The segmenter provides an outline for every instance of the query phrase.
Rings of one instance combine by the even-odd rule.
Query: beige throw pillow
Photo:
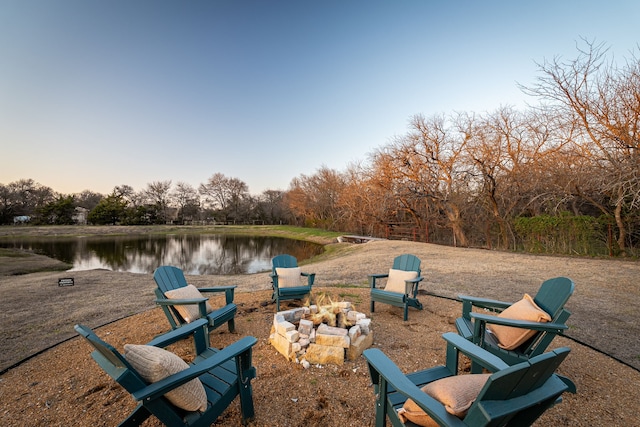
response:
[[[285,288],[302,286],[301,279],[301,268],[297,267],[291,268],[280,268],[276,267],[276,273],[278,277],[278,288]]]
[[[417,278],[419,274],[415,271],[407,271],[394,269],[390,269],[389,274],[386,285],[384,290],[387,291],[405,294],[406,290],[406,285],[405,281]]]
[[[192,285],[188,285],[186,286],[165,292],[165,296],[169,299],[191,299],[202,298],[204,297],[196,287]],[[185,305],[175,305],[174,307],[187,323],[189,323],[201,317],[198,304],[189,304]],[[205,304],[207,314],[214,310],[207,300]]]
[[[450,414],[454,415],[461,419],[465,417],[469,409],[484,386],[491,374],[471,374],[467,375],[458,375],[445,378],[438,380],[424,386],[421,390],[440,402]],[[408,398],[403,407],[397,412],[403,422],[410,421],[418,425],[429,427],[439,425],[412,400]]]
[[[498,315],[501,318],[539,322],[548,322],[552,320],[550,315],[540,308],[529,294],[525,294],[523,299],[513,304]],[[537,331],[527,329],[491,324],[489,329],[495,336],[499,342],[499,347],[508,350],[514,350],[534,335]]]
[[[142,345],[126,344],[124,347],[126,359],[140,375],[144,380],[150,383],[154,383],[190,367],[186,362],[176,355],[164,349],[152,346]],[[207,398],[205,388],[197,377],[167,393],[165,397],[176,406],[188,411],[204,411],[207,407]]]

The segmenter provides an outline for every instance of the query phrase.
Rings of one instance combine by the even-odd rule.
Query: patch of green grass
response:
[[[178,226],[172,225],[130,226],[81,226],[70,225],[66,226],[28,226],[17,228],[6,228],[0,229],[0,239],[7,238],[21,238],[36,237],[40,239],[48,237],[66,237],[110,235],[149,234],[156,235],[179,234],[246,234],[258,236],[269,236],[311,241],[321,244],[331,243],[337,237],[345,233],[329,231],[321,229],[279,225],[240,225]]]
[[[284,237],[299,240],[307,240],[317,242],[328,243],[344,233],[323,230],[322,229],[280,225],[249,226],[247,225],[225,225],[223,226],[207,226],[202,228],[201,232],[206,233],[235,234],[247,234],[265,236]]]
[[[4,248],[0,248],[0,256],[4,257],[19,258],[24,257],[28,257],[31,255],[27,253],[22,251],[11,249]]]
[[[362,288],[366,286],[362,286],[354,284],[334,284],[330,286],[332,287],[339,288]]]
[[[355,294],[345,293],[339,293],[338,295],[344,300],[350,301],[351,302],[355,304],[358,304],[362,302],[362,300],[360,296]]]
[[[359,295],[347,293],[346,292],[342,292],[337,294],[342,297],[356,297]]]
[[[65,271],[73,267],[71,265],[29,252],[11,249],[4,249],[0,248],[0,276],[10,276],[21,275],[45,271]]]

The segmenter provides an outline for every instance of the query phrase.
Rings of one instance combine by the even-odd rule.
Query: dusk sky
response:
[[[294,177],[314,174],[322,165],[343,172],[349,163],[367,160],[369,153],[407,131],[408,118],[416,114],[431,115],[459,111],[483,113],[509,104],[519,109],[536,102],[519,91],[517,84],[531,85],[539,74],[536,64],[555,57],[574,58],[581,38],[604,43],[619,62],[638,53],[640,4],[637,0],[601,2],[580,0],[503,1],[351,0],[332,1],[156,0],[0,0],[0,185],[28,177],[65,195],[87,189],[106,194],[118,185],[131,185],[137,192],[153,181],[187,182],[196,188],[216,172],[244,181],[255,196],[267,189],[286,190]]]

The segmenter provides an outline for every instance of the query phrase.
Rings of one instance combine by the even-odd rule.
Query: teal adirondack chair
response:
[[[404,321],[408,321],[408,308],[413,307],[419,310],[423,310],[423,306],[417,297],[419,284],[423,279],[420,268],[421,260],[414,255],[410,254],[403,254],[395,258],[393,262],[392,269],[389,273],[377,274],[373,274],[368,276],[370,288],[371,288],[370,295],[371,299],[370,306],[370,311],[373,313],[375,309],[375,302],[383,303],[403,308],[403,317]],[[391,280],[404,282],[404,286],[400,285],[398,289],[388,290]],[[396,275],[401,276],[403,272],[415,272],[414,277],[409,278],[403,277],[396,279],[392,276]],[[384,289],[375,287],[380,284],[380,279],[387,279],[386,285]]]
[[[158,347],[165,347],[180,340],[193,336],[197,355],[188,369],[151,384],[147,384],[143,378],[115,348],[103,341],[88,326],[76,325],[74,329],[95,348],[91,355],[101,368],[124,388],[139,404],[129,416],[121,422],[119,426],[139,426],[152,415],[168,426],[211,426],[215,421],[237,396],[239,395],[243,425],[254,419],[254,410],[251,381],[256,375],[256,371],[252,364],[252,348],[258,340],[254,337],[245,337],[221,350],[207,347],[207,320],[199,319],[191,323],[156,338],[147,344]],[[204,412],[186,411],[173,405],[164,395],[194,378],[199,378],[203,385],[207,396],[207,406]]]
[[[533,358],[511,367],[499,358],[454,333],[447,333],[442,336],[447,342],[446,365],[416,372],[406,375],[379,349],[364,350],[363,355],[367,361],[376,397],[376,427],[384,427],[387,416],[394,427],[407,426],[416,426],[411,421],[403,422],[398,412],[409,398],[439,425],[444,426],[463,427],[510,426],[516,427],[529,426],[550,407],[561,401],[561,396],[566,390],[575,393],[575,385],[569,379],[553,373],[571,350],[565,347]],[[461,418],[448,412],[440,401],[421,390],[424,385],[459,374],[459,354],[465,355],[492,373],[481,388],[474,401],[465,414],[460,414]]]
[[[294,277],[288,277],[285,282],[282,274],[287,270],[279,270],[280,269],[299,269],[297,260],[294,256],[286,254],[282,254],[272,258],[272,271],[270,275],[273,291],[272,300],[276,303],[277,311],[280,311],[280,301],[287,300],[301,300],[308,296],[310,297],[315,278],[315,273],[307,273],[302,271],[292,270],[295,274]],[[300,281],[301,277],[306,279],[306,284]],[[278,270],[281,271],[279,276]]]
[[[560,335],[567,329],[566,322],[572,313],[564,307],[576,287],[571,279],[564,277],[558,277],[544,281],[533,299],[535,303],[551,317],[551,322],[537,322],[500,318],[496,316],[472,311],[474,307],[498,313],[509,307],[512,303],[481,298],[459,295],[462,302],[462,317],[458,318],[455,323],[459,334],[470,341],[496,355],[510,365],[522,362],[542,353],[546,350],[556,335]],[[487,326],[491,324],[509,326],[538,331],[531,338],[515,349],[509,350],[499,347],[497,339],[487,331]],[[476,372],[478,368],[474,367],[472,371]]]
[[[161,266],[155,270],[153,277],[157,285],[155,292],[157,299],[154,301],[161,306],[172,328],[175,329],[188,323],[176,308],[179,305],[189,305],[198,304],[199,308],[200,316],[208,320],[209,330],[213,330],[226,323],[230,332],[235,332],[235,325],[234,318],[237,311],[237,305],[233,303],[235,286],[224,286],[201,288],[197,289],[202,293],[225,293],[225,305],[206,314],[206,303],[208,299],[204,297],[195,299],[170,299],[166,297],[165,292],[180,288],[186,287],[188,284],[182,270],[173,266]]]

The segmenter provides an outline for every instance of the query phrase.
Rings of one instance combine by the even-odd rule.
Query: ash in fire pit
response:
[[[270,336],[270,342],[278,351],[290,360],[302,363],[306,368],[313,364],[333,364],[342,365],[345,359],[354,360],[361,355],[364,350],[373,344],[373,334],[371,328],[371,321],[365,314],[352,309],[351,302],[338,302],[327,305],[313,305],[279,312],[274,315],[274,321]]]

